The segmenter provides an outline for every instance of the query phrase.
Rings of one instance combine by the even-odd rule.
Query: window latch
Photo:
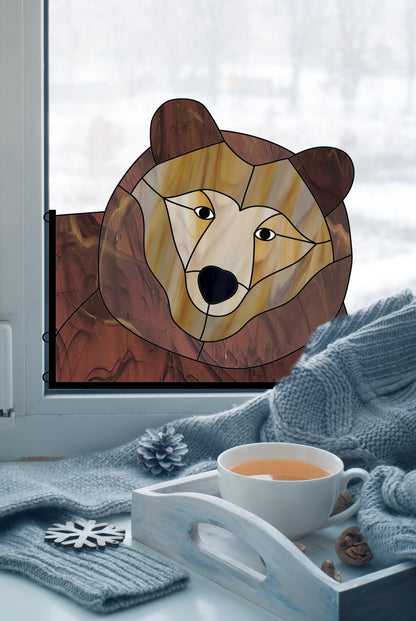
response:
[[[0,321],[0,427],[14,419],[13,394],[13,365],[12,342],[12,328],[10,323],[5,321]]]

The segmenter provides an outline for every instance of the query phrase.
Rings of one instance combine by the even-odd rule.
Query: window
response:
[[[411,0],[367,2],[263,0],[259,3],[207,1],[88,1],[75,11],[69,2],[54,0],[49,6],[49,59],[44,52],[44,8],[42,0],[0,0],[1,84],[7,84],[7,97],[1,97],[0,236],[0,318],[13,324],[15,427],[0,430],[0,457],[12,457],[11,437],[18,455],[75,453],[112,443],[172,416],[199,411],[218,411],[249,398],[253,393],[161,394],[154,390],[144,394],[50,393],[41,378],[48,365],[41,336],[45,330],[44,195],[49,196],[49,206],[59,211],[103,210],[114,187],[129,166],[148,146],[148,131],[151,116],[161,103],[176,96],[192,97],[206,104],[221,128],[267,138],[295,152],[317,145],[335,145],[350,154],[355,166],[355,181],[345,201],[352,233],[353,265],[346,301],[348,312],[407,287],[416,288],[414,266],[416,261],[414,196],[415,124],[414,99],[415,28],[416,10]],[[45,163],[44,110],[48,111],[50,166]],[[99,417],[101,432],[98,441],[88,439]],[[50,90],[49,105],[44,97],[44,61]],[[73,443],[82,417],[84,439]]]

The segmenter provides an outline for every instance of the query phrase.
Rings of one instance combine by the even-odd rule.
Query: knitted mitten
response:
[[[260,432],[263,441],[287,441],[312,444],[337,453],[347,464],[370,468],[378,462],[416,468],[416,383],[416,302],[412,295],[405,294],[396,298],[386,300],[354,315],[337,319],[319,328],[307,347],[305,354],[294,368],[290,376],[283,378],[269,396],[271,413]],[[339,326],[339,338],[335,335]]]
[[[387,564],[394,564],[406,560],[416,560],[416,470],[406,473],[401,469],[390,466],[378,466],[371,474],[370,478],[364,483],[361,494],[361,505],[358,517],[358,521],[362,534],[369,543],[370,548],[377,559]]]
[[[63,523],[74,517],[61,511],[51,510],[40,510],[21,513],[12,517],[0,519],[0,568],[22,573],[50,588],[66,595],[80,604],[96,612],[107,613],[162,596],[183,588],[188,581],[187,574],[180,568],[168,562],[162,562],[153,557],[121,544],[117,547],[106,546],[105,550],[76,550],[72,548],[66,548],[44,541],[45,531],[56,522]]]
[[[371,305],[356,311],[350,315],[343,315],[318,327],[307,344],[306,344],[304,356],[310,357],[326,349],[326,347],[335,341],[347,337],[365,327],[369,324],[380,319],[387,317],[395,313],[414,301],[414,296],[410,290],[405,290],[400,293],[391,297],[378,300]]]

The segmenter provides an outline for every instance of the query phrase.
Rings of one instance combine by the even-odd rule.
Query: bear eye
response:
[[[194,211],[199,218],[205,220],[209,220],[214,218],[214,214],[213,210],[206,206],[199,206],[194,209]]]
[[[270,229],[266,228],[260,228],[255,232],[255,236],[259,239],[263,241],[269,241],[276,237],[276,233]]]

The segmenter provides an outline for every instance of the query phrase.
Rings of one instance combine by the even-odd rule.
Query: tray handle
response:
[[[267,575],[266,565],[263,559],[249,543],[244,540],[238,535],[221,527],[205,522],[196,522],[191,529],[191,538],[195,545],[199,547],[202,554],[212,557],[229,568],[240,572],[258,582],[264,581]],[[238,554],[231,550],[233,543]],[[214,545],[210,545],[215,539],[217,540]],[[245,556],[241,559],[241,551]],[[222,541],[223,545],[219,545]]]

